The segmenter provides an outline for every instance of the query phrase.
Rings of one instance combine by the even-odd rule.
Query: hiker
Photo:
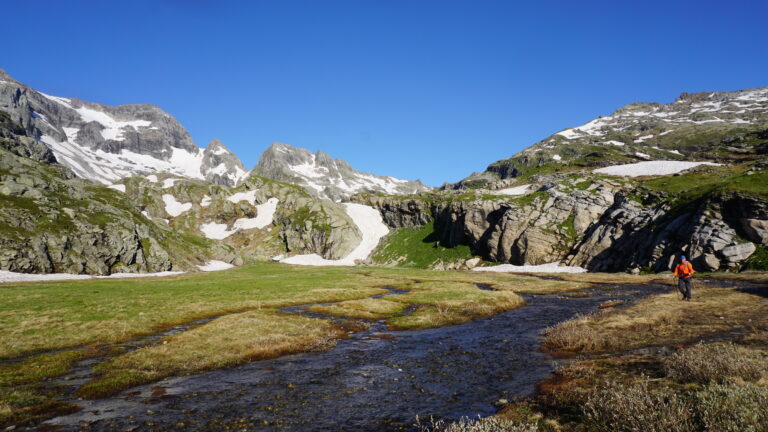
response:
[[[675,267],[673,275],[678,277],[678,289],[683,295],[683,300],[691,301],[691,286],[694,270],[690,262],[687,261],[685,256],[681,256],[681,262]]]

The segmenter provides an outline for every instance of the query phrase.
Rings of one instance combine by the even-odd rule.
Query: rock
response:
[[[482,258],[476,257],[466,260],[465,264],[468,269],[471,269],[477,267],[480,263]]]
[[[768,245],[768,220],[752,219],[748,219],[744,218],[746,219],[742,219],[742,227],[745,231],[751,240],[764,245]]]
[[[703,254],[700,261],[700,265],[702,266],[704,271],[717,271],[720,267],[720,260],[713,254]]]
[[[636,267],[630,269],[629,273],[633,275],[639,275],[641,272],[640,268]]]
[[[720,255],[730,264],[734,264],[739,263],[745,260],[755,252],[756,246],[752,243],[745,243],[727,247],[719,251]]]

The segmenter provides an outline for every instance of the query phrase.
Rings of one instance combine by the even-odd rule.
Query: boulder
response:
[[[730,264],[736,264],[741,262],[745,260],[755,252],[756,246],[752,243],[745,243],[737,245],[731,246],[724,248],[719,251],[720,255]]]

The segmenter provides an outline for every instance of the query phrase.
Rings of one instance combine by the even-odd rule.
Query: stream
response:
[[[536,383],[548,377],[558,364],[552,357],[539,351],[541,330],[578,314],[594,312],[602,301],[615,299],[632,301],[646,295],[670,290],[663,286],[602,285],[582,291],[590,296],[577,298],[554,295],[525,295],[527,306],[460,325],[417,331],[389,331],[383,322],[375,322],[367,329],[342,340],[331,351],[291,355],[197,375],[168,378],[153,384],[136,387],[111,398],[74,402],[83,407],[80,412],[48,420],[38,430],[93,430],[97,431],[204,430],[217,431],[227,429],[262,431],[379,431],[412,430],[416,416],[453,419],[492,415],[506,401],[533,394]],[[302,307],[290,307],[289,312],[302,313]],[[403,293],[391,289],[387,296]]]

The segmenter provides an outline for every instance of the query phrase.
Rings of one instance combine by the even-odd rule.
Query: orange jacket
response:
[[[684,278],[689,278],[695,273],[693,268],[690,262],[686,261],[677,265],[674,270],[674,275]]]

